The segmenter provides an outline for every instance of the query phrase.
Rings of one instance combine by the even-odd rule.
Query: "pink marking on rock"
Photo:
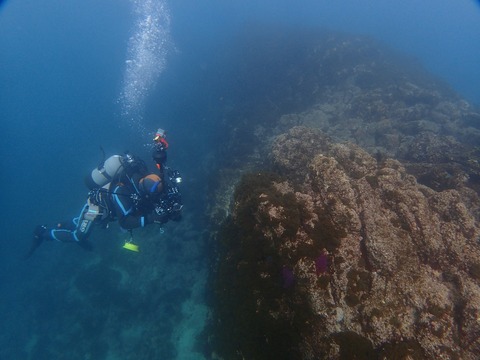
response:
[[[327,272],[328,270],[328,257],[326,254],[322,254],[318,256],[315,261],[315,267],[317,276]]]

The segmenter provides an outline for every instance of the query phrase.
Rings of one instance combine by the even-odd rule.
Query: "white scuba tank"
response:
[[[112,181],[115,176],[121,175],[124,170],[123,157],[119,155],[113,155],[104,161],[102,165],[92,170],[91,175],[86,177],[85,182],[88,188],[92,189],[101,187],[107,184]]]

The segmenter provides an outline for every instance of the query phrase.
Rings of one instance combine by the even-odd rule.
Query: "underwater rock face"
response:
[[[478,130],[480,114],[474,111],[466,102],[436,95],[435,101],[426,104],[422,103],[408,104],[397,99],[398,94],[392,99],[392,94],[384,94],[392,89],[378,89],[374,91],[350,85],[341,90],[352,94],[342,97],[327,90],[325,101],[314,106],[302,113],[283,115],[276,128],[286,130],[293,126],[300,125],[316,128],[337,139],[355,143],[378,157],[392,157],[402,161],[409,172],[416,175],[420,182],[437,190],[452,189],[464,183],[479,192],[480,166],[477,160],[479,156],[480,131]],[[362,107],[368,107],[368,115]],[[467,122],[467,118],[476,119]]]
[[[353,142],[378,157],[390,157],[402,161],[409,172],[415,175],[419,182],[437,190],[454,189],[459,184],[465,184],[480,193],[480,148],[480,111],[456,94],[448,85],[429,73],[418,63],[403,54],[399,54],[370,38],[329,32],[285,31],[261,29],[243,40],[244,46],[236,50],[235,76],[244,80],[244,85],[237,89],[241,97],[237,108],[224,109],[231,128],[228,142],[231,148],[235,146],[237,155],[248,152],[252,146],[263,147],[266,139],[284,132],[295,126],[304,126],[319,129],[336,140]],[[226,87],[234,86],[230,82]]]
[[[322,132],[304,127],[295,127],[274,139],[269,155],[276,174],[256,173],[244,176],[236,190],[232,215],[218,235],[223,244],[215,286],[217,300],[223,305],[215,310],[215,329],[223,332],[215,339],[225,347],[217,350],[223,358],[332,359],[407,359],[475,359],[480,349],[480,264],[479,225],[473,214],[479,206],[478,198],[472,197],[467,205],[461,191],[449,190],[438,192],[417,182],[398,161],[391,159],[378,161],[356,145],[333,142]]]
[[[230,140],[221,153],[233,163],[225,160],[212,193],[211,218],[218,231],[213,238],[217,251],[211,279],[212,313],[207,341],[207,353],[214,358],[243,359],[476,359],[480,349],[480,161],[480,112],[416,64],[405,65],[402,58],[368,39],[326,33],[314,40],[268,48],[271,53],[263,54],[259,45],[252,66],[245,65],[244,74],[260,67],[267,73],[250,80],[249,88],[255,96],[239,106],[239,117],[231,116],[225,139]],[[289,45],[294,49],[295,59],[275,68],[275,59],[285,59]]]

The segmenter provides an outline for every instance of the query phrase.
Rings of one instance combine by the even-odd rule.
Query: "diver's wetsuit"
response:
[[[96,200],[101,202],[96,205],[92,202],[91,197],[83,207],[78,217],[67,223],[59,223],[57,228],[47,229],[46,239],[54,240],[64,242],[79,242],[80,245],[87,245],[85,242],[91,232],[92,224],[101,224],[105,225],[109,222],[117,219],[121,227],[127,230],[143,227],[153,222],[153,217],[148,215],[154,210],[154,204],[149,204],[145,201],[134,201],[134,199],[140,197],[138,191],[132,186],[119,183],[99,194],[102,196],[96,196]],[[140,202],[143,206],[138,206]]]
[[[87,250],[91,250],[92,246],[87,240],[94,225],[101,225],[106,226],[109,222],[117,220],[123,229],[130,230],[154,223],[162,224],[170,220],[177,221],[181,219],[182,202],[178,186],[172,183],[174,176],[179,176],[178,171],[170,171],[167,177],[164,173],[164,163],[157,163],[160,175],[152,174],[148,175],[148,169],[143,161],[128,157],[128,163],[123,164],[126,168],[124,173],[119,178],[100,188],[92,188],[87,201],[76,218],[64,223],[58,223],[56,227],[49,228],[44,225],[40,225],[35,228],[32,245],[25,258],[30,257],[38,246],[45,240],[65,242],[75,242]],[[166,155],[160,159],[165,162]],[[157,151],[165,151],[164,147]]]
[[[144,199],[135,201],[132,195],[132,190],[129,187],[122,184],[118,184],[112,189],[111,200],[114,206],[114,212],[120,226],[124,229],[128,230],[144,226],[153,222],[152,216],[149,216],[154,209],[154,204]],[[134,194],[139,194],[136,191]]]
[[[88,213],[89,207],[87,202],[82,209],[78,217],[74,218],[69,222],[58,223],[56,228],[47,229],[45,237],[48,240],[55,240],[63,242],[78,242],[82,244],[90,234],[92,226],[94,220],[89,220],[84,216]]]
[[[147,166],[144,161],[131,155],[126,152],[124,156],[114,155],[105,160],[86,177],[86,185],[91,190],[87,201],[76,218],[49,228],[45,225],[37,225],[33,232],[33,241],[25,258],[29,258],[40,245],[46,240],[65,242],[75,242],[89,251],[92,247],[87,240],[92,230],[94,224],[106,225],[111,221],[118,220],[121,227],[127,230],[143,227],[151,223],[158,223],[162,224],[170,220],[177,221],[181,220],[182,202],[180,192],[177,184],[182,181],[179,172],[166,167],[168,143],[166,139],[166,132],[160,127],[155,134],[152,152],[152,157],[155,162],[158,174],[149,173]]]

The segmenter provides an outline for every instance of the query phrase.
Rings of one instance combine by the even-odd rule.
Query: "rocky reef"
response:
[[[332,35],[321,45],[305,51],[309,65],[298,79],[316,79],[307,72],[331,74],[327,81],[317,82],[315,95],[295,110],[262,122],[255,116],[231,127],[230,136],[249,131],[250,151],[240,150],[233,139],[224,154],[230,154],[233,166],[223,166],[212,190],[211,218],[217,230],[211,238],[216,251],[210,281],[212,314],[205,338],[207,355],[214,358],[236,359],[475,359],[480,351],[480,215],[478,145],[480,138],[480,114],[446,86],[418,68],[403,68],[390,62],[382,48],[369,40]]]

